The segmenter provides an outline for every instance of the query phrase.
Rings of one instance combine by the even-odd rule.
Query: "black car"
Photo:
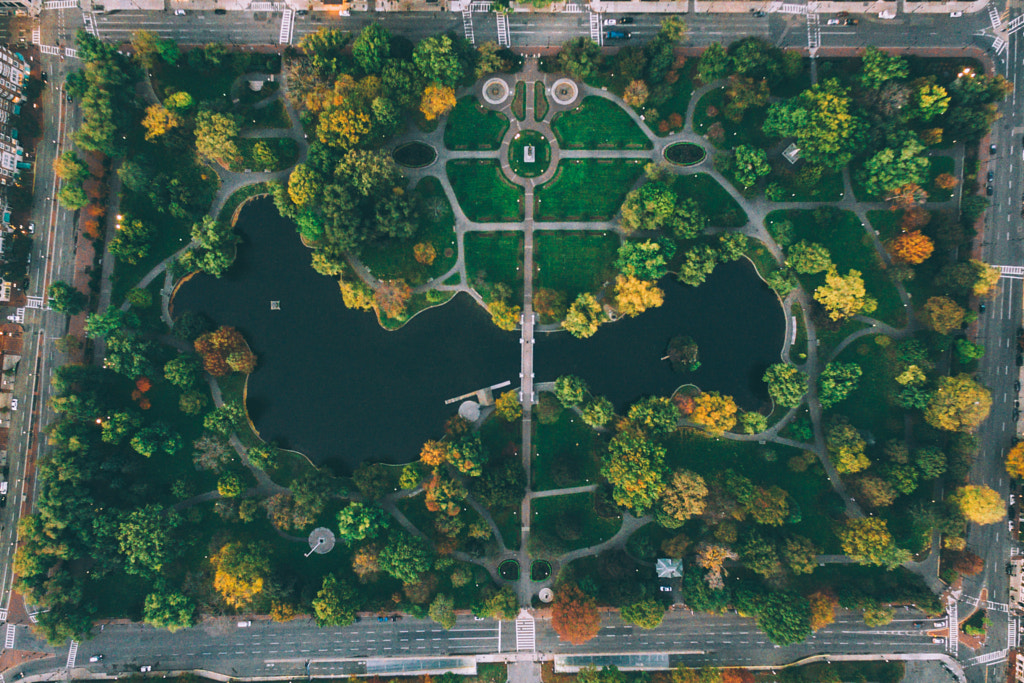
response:
[[[1020,416],[1020,410],[1015,408],[1012,413],[1012,418],[1014,422],[1018,421],[1018,420]]]
[[[989,151],[990,155],[995,155],[997,151],[997,145],[993,143],[994,144],[990,144]]]
[[[631,25],[635,23],[635,19],[632,17],[621,17],[617,23],[621,25]]]
[[[73,102],[73,98],[72,98],[71,94],[67,94],[66,97],[67,102]]]
[[[1014,391],[1019,392],[1021,391],[1021,383],[1018,379],[1014,384]]]
[[[992,184],[988,184],[986,187],[986,195],[991,197],[994,193],[994,188]]]
[[[753,16],[760,18],[767,16],[767,13],[763,11],[758,10],[753,12]]]
[[[1018,353],[1016,357],[1016,363],[1017,367],[1024,366],[1024,355]]]
[[[979,304],[979,313],[985,313],[987,307],[986,303],[982,302],[980,303]]]
[[[913,626],[916,628],[920,628],[924,625],[922,621],[915,621],[914,623],[913,621]]]
[[[44,84],[48,82],[48,76],[46,72],[42,72],[41,75],[41,80]]]
[[[987,174],[987,180],[989,183],[993,182],[994,178],[994,172],[990,170]]]
[[[309,14],[308,10],[302,9],[296,11],[296,15],[299,16],[305,16]]]
[[[227,14],[227,10],[223,9],[215,9],[214,12],[215,15],[225,15]]]

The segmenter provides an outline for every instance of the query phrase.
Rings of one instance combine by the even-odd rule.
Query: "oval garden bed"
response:
[[[706,151],[699,145],[688,142],[680,142],[672,145],[665,149],[665,158],[672,163],[687,166],[699,163],[706,157]]]
[[[499,566],[499,573],[502,579],[509,581],[515,581],[519,579],[520,571],[520,566],[516,560],[509,559],[502,562]]]
[[[433,147],[422,142],[414,141],[402,145],[395,149],[392,156],[397,164],[412,168],[419,168],[427,166],[436,160],[437,154]]]
[[[551,573],[551,566],[549,562],[545,560],[536,560],[531,563],[531,581],[543,581],[550,577]]]

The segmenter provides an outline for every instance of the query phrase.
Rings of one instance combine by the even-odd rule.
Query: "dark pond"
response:
[[[416,458],[423,440],[440,436],[444,420],[456,411],[444,399],[507,380],[517,384],[521,358],[517,334],[495,329],[487,314],[465,295],[422,314],[396,332],[383,331],[372,314],[345,309],[336,282],[311,270],[309,250],[302,245],[291,222],[278,216],[269,199],[250,203],[239,216],[238,229],[245,239],[234,267],[221,280],[199,275],[181,286],[174,303],[176,314],[187,309],[203,312],[219,323],[240,328],[259,357],[258,370],[249,378],[247,408],[262,437],[305,453],[318,462],[329,460],[348,470],[362,461],[409,462]],[[704,286],[695,291],[665,280],[666,304],[637,318],[605,326],[591,340],[576,340],[563,333],[540,337],[536,351],[536,380],[544,382],[569,371],[587,379],[595,392],[607,395],[620,407],[642,394],[666,394],[690,377],[704,388],[732,394],[745,408],[757,407],[762,396],[759,378],[765,366],[777,359],[783,333],[783,315],[773,296],[746,261],[719,267]],[[660,359],[670,336],[689,333],[699,344],[703,364],[699,371],[681,377]],[[280,311],[270,310],[272,300],[280,301]]]
[[[742,409],[756,409],[767,400],[767,392],[761,378],[767,365],[779,361],[785,327],[784,315],[775,295],[758,277],[753,266],[745,260],[719,265],[703,285],[696,289],[680,284],[670,275],[658,284],[666,292],[663,307],[647,311],[636,318],[626,318],[604,326],[590,339],[580,340],[563,333],[541,336],[537,342],[534,361],[536,381],[546,381],[566,373],[576,374],[586,380],[595,394],[608,396],[619,410],[643,395],[668,395],[681,384],[691,382],[706,390],[716,390],[734,397]],[[672,370],[668,361],[662,361],[669,341],[675,335],[688,335],[698,343],[701,366],[696,372],[678,373]]]

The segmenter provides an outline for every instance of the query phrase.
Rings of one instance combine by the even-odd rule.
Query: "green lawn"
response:
[[[294,139],[283,137],[279,138],[242,138],[238,140],[238,147],[240,154],[239,160],[231,165],[231,170],[238,172],[245,171],[277,171],[289,168],[296,163],[298,156],[298,145]],[[269,167],[264,167],[255,160],[253,152],[255,145],[259,142],[263,142],[268,145],[276,157],[278,163]]]
[[[595,514],[593,506],[593,493],[588,492],[578,494],[555,496],[533,499],[531,507],[531,536],[540,533],[550,536],[561,552],[565,552],[598,544],[611,538],[621,526],[621,517],[610,519],[602,519]],[[535,544],[531,537],[531,546]]]
[[[863,371],[857,390],[831,410],[847,416],[858,429],[870,432],[875,442],[881,444],[889,438],[904,438],[904,412],[893,404],[892,397],[900,388],[893,379],[888,357],[893,347],[883,348],[874,341],[879,337],[865,336],[852,343],[836,359],[843,362],[856,362]]]
[[[731,468],[753,480],[757,485],[766,486],[778,485],[787,491],[801,512],[801,522],[786,525],[787,532],[803,535],[814,541],[826,553],[839,552],[838,542],[832,530],[833,521],[828,516],[834,511],[841,516],[842,502],[837,500],[820,464],[816,462],[803,472],[794,472],[786,465],[789,459],[802,453],[799,449],[775,444],[762,445],[755,442],[743,442],[708,436],[701,432],[685,430],[669,439],[666,463],[669,467],[690,469],[705,477],[712,477],[726,468]]]
[[[603,440],[593,429],[586,425],[574,411],[564,410],[554,424],[537,423],[534,438],[535,453],[531,468],[534,490],[548,490],[595,483],[599,480],[600,460],[598,455]]]
[[[522,298],[522,264],[523,240],[522,233],[514,231],[496,231],[494,232],[471,232],[464,235],[464,244],[467,279],[474,285],[487,284],[504,283],[513,291],[513,302],[519,302]]]
[[[511,109],[513,115],[517,120],[522,121],[525,119],[525,111],[526,107],[525,94],[526,83],[522,81],[516,82]]]
[[[278,99],[261,108],[249,107],[242,108],[239,112],[242,128],[275,128],[286,129],[291,127],[291,122],[283,102]]]
[[[549,109],[549,105],[546,94],[545,84],[541,81],[534,82],[534,117],[535,121],[542,121],[546,116]]]
[[[365,244],[361,251],[360,259],[378,279],[402,278],[414,286],[422,284],[447,272],[454,264],[457,258],[457,244],[454,229],[454,216],[441,184],[436,178],[426,177],[419,182],[413,192],[420,210],[419,227],[414,237],[404,240],[390,240],[383,242]],[[417,243],[430,243],[434,248],[436,256],[431,265],[422,264],[415,259],[414,248]]]
[[[620,106],[610,100],[599,97],[592,96],[584,99],[576,109],[560,113],[552,120],[552,128],[562,148],[568,149],[652,149],[652,144],[640,128]]]
[[[668,121],[673,114],[677,114],[685,122],[688,106],[693,93],[693,85],[688,68],[678,70],[679,78],[674,84],[670,84],[672,91],[667,100],[656,104],[649,102],[645,108],[648,111],[653,108],[657,110],[661,121]],[[651,126],[659,136],[667,135],[675,129],[670,128],[663,132],[658,125]]]
[[[773,165],[773,174],[768,176],[768,182],[779,182],[788,190],[788,194],[777,201],[788,202],[832,202],[841,201],[844,195],[844,185],[841,173],[823,174],[820,181],[811,188],[802,187],[797,184],[793,173],[787,168],[788,162],[782,161]]]
[[[673,189],[682,198],[691,198],[695,199],[709,218],[711,225],[724,228],[741,227],[748,222],[747,216],[735,199],[710,175],[703,173],[676,176],[673,182]]]
[[[444,141],[446,148],[454,150],[492,150],[499,148],[503,136],[509,125],[508,119],[499,112],[483,108],[473,95],[460,99],[448,116],[444,133]]]
[[[767,108],[752,108],[747,110],[739,122],[735,122],[725,117],[725,87],[707,92],[696,105],[694,113],[693,127],[696,132],[705,136],[719,149],[731,149],[744,144],[764,148],[771,142],[761,131],[766,116]],[[715,134],[720,131],[720,135]]]
[[[948,156],[932,156],[927,180],[924,186],[929,195],[929,202],[938,202],[947,201],[953,198],[956,188],[950,189],[943,189],[935,186],[934,181],[937,176],[944,173],[953,174],[955,167],[955,163],[953,158]]]
[[[536,189],[535,219],[543,221],[564,220],[590,221],[595,220],[608,220],[618,211],[626,195],[643,172],[646,159],[580,159],[561,161],[554,177],[546,184]]]
[[[453,160],[446,163],[446,170],[453,189],[463,211],[470,220],[477,222],[510,222],[521,221],[524,217],[524,201],[525,193],[522,187],[512,183],[504,174],[496,160]]]
[[[153,71],[153,87],[162,101],[170,92],[188,91],[197,102],[216,101],[226,104],[230,103],[230,86],[237,77],[250,71],[275,72],[280,71],[280,56],[254,53],[232,52],[225,55],[215,69],[210,67],[210,63],[197,63],[194,67],[190,60],[184,56],[171,66],[159,59]],[[267,95],[262,93],[252,93],[258,99],[263,99]]]
[[[616,274],[613,266],[621,240],[618,234],[613,232],[557,231],[536,231],[534,235],[535,243],[534,258],[537,271],[534,278],[534,287],[555,289],[565,293],[568,302],[572,302],[582,292],[597,292],[604,282]]]
[[[508,147],[508,155],[510,167],[516,175],[523,177],[537,177],[544,173],[550,165],[551,159],[551,149],[549,141],[539,131],[527,130],[516,134]],[[525,149],[529,146],[533,146],[535,156],[533,162],[525,162]]]
[[[766,219],[766,224],[777,218],[787,217],[794,225],[793,243],[803,240],[820,243],[827,247],[840,274],[844,275],[851,269],[861,271],[867,293],[878,301],[878,308],[871,316],[897,327],[906,324],[906,315],[897,291],[888,276],[872,241],[855,214],[848,211],[840,211],[835,222],[829,226],[819,226],[810,210],[773,211]],[[799,275],[803,287],[812,295],[815,288],[824,282],[824,274]]]

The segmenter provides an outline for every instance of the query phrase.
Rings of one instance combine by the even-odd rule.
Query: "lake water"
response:
[[[443,400],[507,380],[517,386],[520,363],[518,335],[496,329],[485,312],[464,294],[443,306],[422,313],[398,331],[383,331],[372,314],[345,309],[335,279],[318,275],[310,266],[310,251],[302,245],[291,221],[279,217],[270,200],[258,200],[245,207],[236,226],[244,239],[235,265],[221,280],[200,274],[181,286],[173,304],[176,315],[185,309],[203,312],[218,323],[240,328],[260,360],[249,380],[247,408],[262,437],[347,471],[366,460],[399,463],[415,460],[423,440],[440,437],[444,420],[456,411]],[[536,381],[548,381],[567,371],[585,377],[595,392],[607,395],[620,407],[645,394],[667,394],[686,380],[733,395],[744,408],[758,408],[765,394],[759,378],[768,364],[777,360],[784,328],[783,314],[774,297],[747,262],[719,266],[704,286],[695,290],[665,279],[666,305],[635,318],[606,325],[590,340],[576,340],[565,334],[540,335],[535,352]],[[675,374],[662,358],[670,336],[687,333],[699,343],[702,365],[697,373]],[[274,300],[280,301],[280,311],[269,308]]]

